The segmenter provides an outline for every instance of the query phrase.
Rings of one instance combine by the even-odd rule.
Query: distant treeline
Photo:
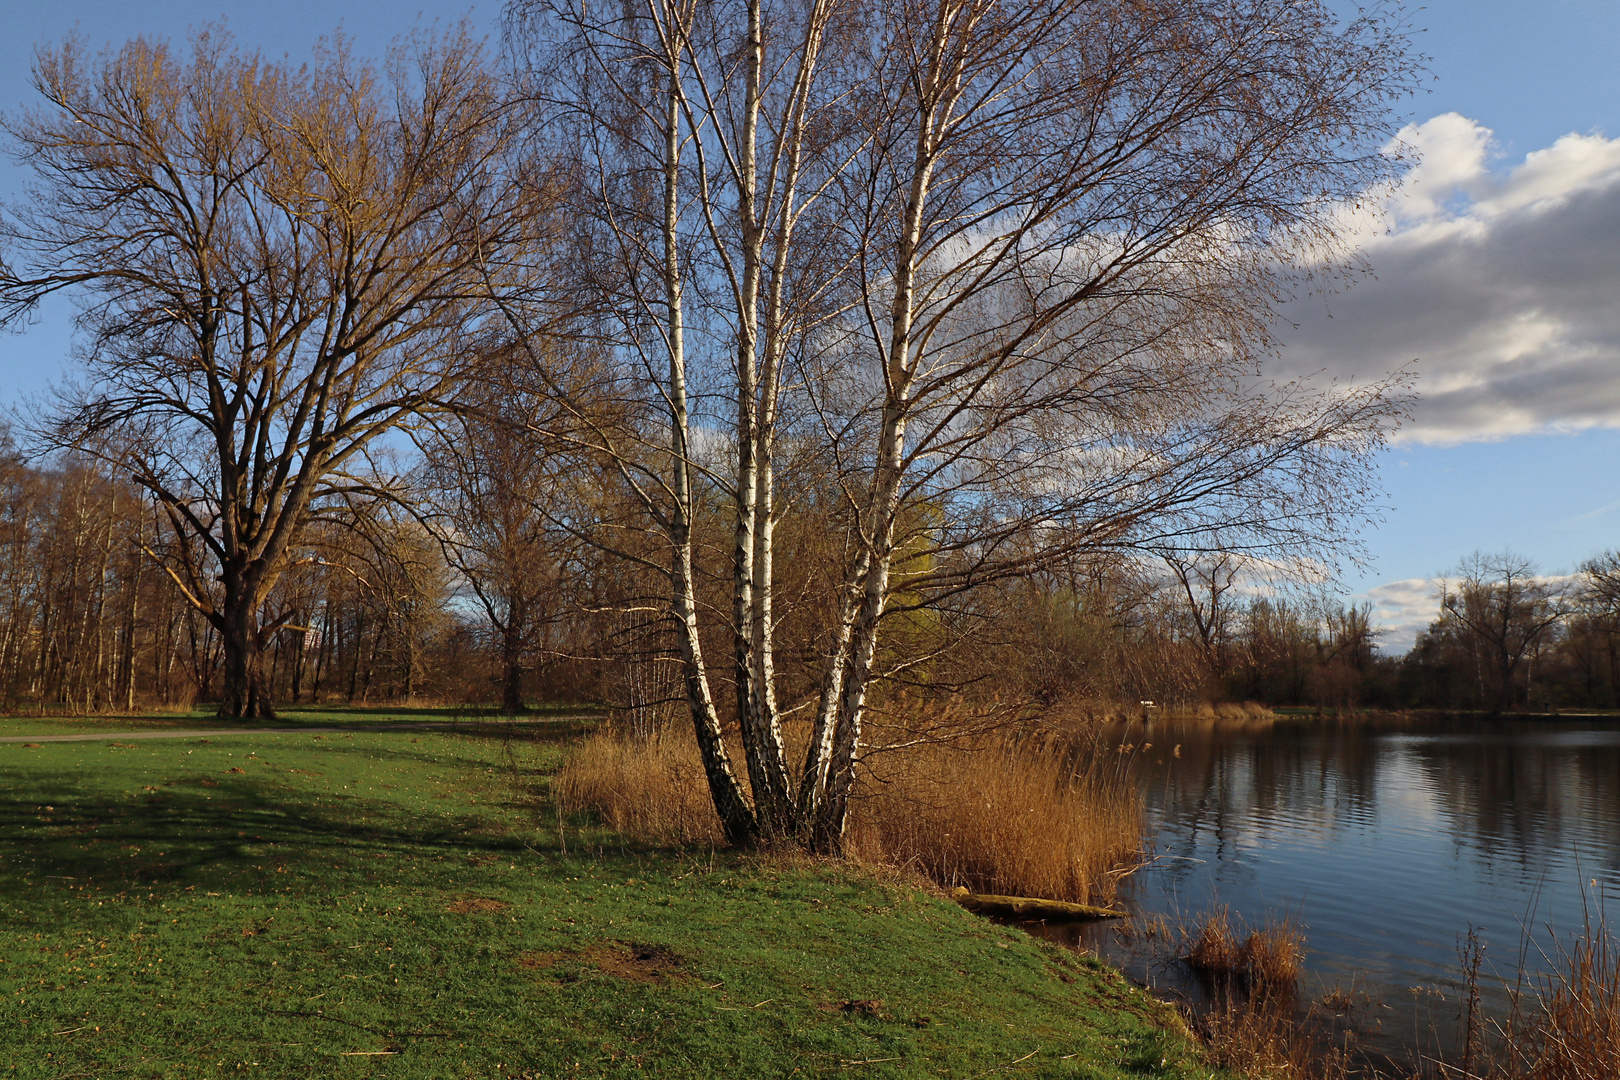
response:
[[[892,674],[876,703],[903,695],[938,695],[1014,705],[1257,702],[1277,706],[1494,709],[1620,706],[1620,555],[1590,559],[1573,576],[1547,577],[1515,555],[1472,555],[1436,586],[1437,617],[1405,656],[1381,654],[1369,609],[1306,593],[1256,595],[1253,565],[1232,555],[1146,562],[1140,556],[1094,558],[894,611],[893,648],[919,658]],[[281,624],[268,645],[266,676],[277,701],[375,702],[419,698],[517,707],[538,699],[602,702],[645,731],[683,715],[675,635],[649,594],[657,586],[635,565],[575,542],[539,511],[548,484],[543,461],[526,470],[502,428],[467,425],[408,480],[412,499],[351,500],[322,508],[271,604]],[[6,439],[0,443],[0,703],[6,710],[183,707],[219,694],[223,648],[214,626],[187,601],[172,569],[198,557],[164,514],[100,463],[70,456],[28,465]],[[786,540],[781,574],[798,602],[779,611],[784,679],[806,679],[827,619],[816,599],[828,586],[812,528]],[[701,585],[718,608],[729,563],[724,540],[732,525],[718,499],[699,524]],[[718,634],[708,655],[724,658],[726,641]]]
[[[50,708],[76,712],[188,706],[219,693],[223,658],[221,636],[185,594],[171,568],[200,557],[151,500],[92,460],[64,456],[43,465],[27,465],[6,440],[0,443],[0,706],[10,711]],[[391,701],[416,697],[477,701],[500,695],[503,657],[513,653],[467,593],[432,531],[385,501],[362,506],[329,506],[303,537],[297,565],[278,586],[273,602],[280,625],[266,648],[266,678],[282,701]],[[575,611],[566,626],[552,608],[520,627],[525,647],[511,657],[514,677],[527,682],[530,694],[597,697],[604,693],[589,656],[555,688],[546,682],[573,660],[571,646],[604,636],[599,621]]]
[[[1103,558],[979,588],[893,615],[895,647],[924,659],[897,671],[878,700],[919,693],[1016,704],[1257,701],[1272,705],[1500,708],[1615,704],[1619,676],[1616,556],[1591,561],[1574,579],[1542,580],[1519,559],[1475,557],[1439,600],[1440,616],[1406,657],[1381,656],[1367,610],[1323,599],[1242,596],[1243,561],[1231,558],[1148,564],[1137,558]],[[544,475],[525,475],[502,450],[501,433],[467,428],[458,436],[458,470],[439,465],[412,475],[414,513],[392,499],[327,506],[303,540],[297,565],[278,587],[266,676],[281,702],[375,702],[417,698],[519,706],[537,698],[603,702],[644,730],[683,715],[674,638],[632,563],[605,557],[544,524],[533,507]],[[223,649],[214,626],[187,601],[170,568],[190,558],[184,534],[133,487],[93,461],[70,457],[29,465],[6,443],[0,446],[0,700],[6,709],[110,710],[187,705],[219,693]],[[783,608],[780,625],[795,647],[782,652],[785,678],[812,662],[825,615],[811,602]],[[724,512],[714,509],[703,522],[703,581],[718,603],[726,566]],[[796,595],[812,597],[822,590],[810,531],[782,570]],[[468,468],[467,461],[494,458],[501,467]]]

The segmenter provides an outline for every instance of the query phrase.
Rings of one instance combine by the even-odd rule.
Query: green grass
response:
[[[976,918],[922,890],[846,867],[708,852],[633,849],[588,826],[560,828],[544,792],[562,747],[456,734],[359,732],[0,746],[0,1077],[574,1077],[938,1076],[1207,1077],[1188,1041],[1162,1025],[1168,1014],[1108,968]]]
[[[220,719],[210,705],[183,711],[153,711],[122,715],[58,717],[42,716],[0,716],[0,737],[83,734],[113,731],[138,731],[279,728],[365,727],[426,722],[437,727],[447,724],[484,726],[505,724],[515,719],[486,707],[449,708],[418,706],[327,705],[297,705],[279,707],[276,720],[246,720]],[[554,723],[566,731],[569,724],[594,723],[604,712],[599,707],[542,705],[516,719],[524,727]]]

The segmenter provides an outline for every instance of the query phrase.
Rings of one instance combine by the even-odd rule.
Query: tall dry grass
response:
[[[1104,724],[1137,721],[1145,718],[1153,722],[1229,722],[1277,721],[1278,715],[1266,705],[1252,701],[1211,703],[1181,700],[1157,701],[1152,706],[1145,706],[1140,702],[1125,702],[1099,698],[1065,698],[1044,709],[1042,716],[1047,725],[1059,728],[1084,728]]]
[[[1324,1045],[1324,1036],[1313,1030],[1310,1017],[1300,1018],[1288,997],[1264,996],[1239,1003],[1231,1002],[1191,1019],[1189,1024],[1205,1045],[1208,1062],[1247,1080],[1347,1080],[1354,1075],[1364,1080],[1382,1080],[1377,1074],[1355,1069],[1352,1051],[1344,1045]]]
[[[1530,1080],[1593,1080],[1620,1077],[1620,948],[1611,934],[1601,927],[1592,928],[1565,954],[1563,970],[1543,981],[1530,1017],[1529,1035],[1525,1042],[1531,1053]]]
[[[917,745],[875,753],[853,799],[849,835],[849,854],[864,862],[912,870],[945,887],[1093,903],[1111,901],[1120,876],[1138,863],[1141,840],[1140,797],[1113,762],[1101,763],[1101,755],[1077,755],[1060,744],[989,735],[971,746]],[[655,843],[722,843],[692,735],[672,732],[655,741],[639,742],[597,733],[572,751],[553,784],[554,799],[564,812],[593,811],[605,825],[628,838]]]
[[[1515,1006],[1508,1020],[1487,1032],[1472,1009],[1462,1060],[1440,1067],[1444,1080],[1615,1080],[1620,1077],[1620,944],[1601,917],[1588,921],[1579,937],[1553,957],[1554,971],[1538,978],[1523,981],[1513,996]],[[1478,968],[1477,961],[1468,972],[1471,996],[1477,994],[1474,983]],[[1470,945],[1478,952],[1471,934]]]
[[[1019,895],[1097,904],[1112,901],[1120,876],[1137,865],[1141,850],[1141,806],[1139,793],[1117,767],[1099,754],[1078,754],[1064,743],[1022,739],[1009,734],[990,737],[970,746],[923,745],[874,755],[852,811],[850,850],[862,860],[909,867],[945,887],[964,886],[974,892]]]
[[[725,840],[710,797],[695,740],[689,731],[671,731],[651,740],[626,739],[613,732],[599,732],[584,740],[570,752],[552,784],[552,797],[562,813],[594,812],[605,826],[628,839],[660,844],[691,845],[723,844]]]

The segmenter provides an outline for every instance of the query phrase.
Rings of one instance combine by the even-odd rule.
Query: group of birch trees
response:
[[[144,40],[94,59],[73,44],[42,52],[35,79],[45,104],[5,125],[38,186],[1,219],[0,313],[14,322],[53,292],[78,296],[84,378],[35,429],[38,446],[113,462],[147,497],[170,542],[140,549],[222,646],[222,713],[268,715],[267,656],[306,611],[282,586],[336,535],[359,533],[385,503],[412,519],[501,638],[504,698],[519,703],[525,658],[567,609],[655,656],[695,733],[726,835],[839,850],[871,707],[889,685],[949,685],[1008,590],[1062,565],[1229,555],[1277,569],[1332,567],[1368,512],[1370,459],[1404,408],[1400,375],[1338,387],[1264,380],[1279,302],[1303,289],[1338,286],[1358,271],[1351,206],[1399,173],[1392,111],[1416,77],[1397,12],[1376,7],[1344,23],[1316,0],[642,0],[601,8],[568,0],[513,0],[499,66],[462,32],[406,40],[379,69],[330,44],[303,68],[244,53],[216,30],[195,35],[189,56]]]
[[[1394,175],[1388,108],[1411,84],[1400,27],[1376,12],[1343,27],[1318,3],[1046,0],[664,0],[608,9],[552,1],[519,6],[515,30],[531,42],[533,87],[563,134],[615,343],[600,389],[630,411],[601,422],[583,401],[558,433],[616,474],[668,546],[670,599],[690,707],[714,800],[731,839],[793,834],[816,850],[839,848],[873,682],[925,660],[881,650],[884,626],[1080,552],[1222,550],[1283,563],[1339,549],[1364,506],[1363,468],[1401,407],[1390,381],[1334,389],[1256,384],[1278,299],[1303,276],[1346,270],[1342,206]],[[778,674],[776,539],[803,500],[816,502],[831,535],[820,634],[799,649],[810,676],[790,699]],[[708,616],[692,572],[696,502],[718,490],[733,522],[726,675],[732,701],[719,703],[700,623]],[[807,721],[802,761],[788,761],[783,717]],[[728,717],[738,729],[746,787],[723,736]],[[623,525],[582,534],[610,548]]]

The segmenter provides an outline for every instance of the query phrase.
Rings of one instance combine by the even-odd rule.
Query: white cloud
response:
[[[1378,647],[1387,655],[1399,655],[1411,649],[1419,632],[1425,630],[1438,615],[1437,580],[1429,578],[1414,578],[1381,584],[1352,599],[1369,601],[1372,605],[1371,623],[1382,630]]]
[[[1418,634],[1427,629],[1440,615],[1439,593],[1442,584],[1454,590],[1461,585],[1461,578],[1447,576],[1412,578],[1379,584],[1351,597],[1352,602],[1368,601],[1372,604],[1371,621],[1381,632],[1378,641],[1380,649],[1387,655],[1395,656],[1411,650]],[[1555,586],[1569,586],[1574,580],[1572,575],[1537,575],[1534,580]]]
[[[1300,328],[1285,333],[1284,374],[1321,371],[1348,378],[1373,378],[1416,362],[1419,402],[1399,441],[1446,444],[1597,426],[1620,427],[1620,140],[1572,133],[1505,169],[1493,170],[1489,128],[1450,112],[1402,131],[1399,140],[1422,157],[1401,185],[1354,221],[1376,276],[1337,296],[1299,300],[1286,313]]]

